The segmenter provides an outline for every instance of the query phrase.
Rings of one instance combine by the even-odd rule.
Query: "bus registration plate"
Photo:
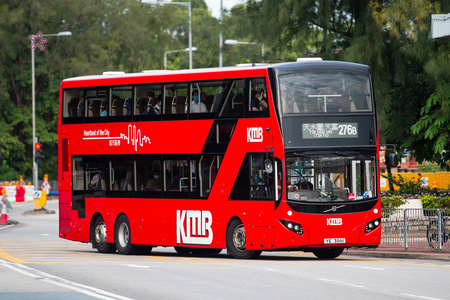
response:
[[[330,239],[324,239],[324,244],[341,244],[346,243],[346,242],[345,238],[332,238]]]

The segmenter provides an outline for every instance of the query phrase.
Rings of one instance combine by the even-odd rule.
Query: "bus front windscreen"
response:
[[[328,113],[349,113],[372,112],[373,108],[370,79],[369,74],[364,74],[340,72],[303,72],[283,75],[279,77],[282,111],[284,115],[295,114]]]
[[[296,153],[286,158],[288,201],[321,202],[334,202],[357,201],[364,199],[368,199],[377,197],[376,171],[376,159],[375,155],[351,155],[345,156],[330,152],[317,156],[309,156]]]

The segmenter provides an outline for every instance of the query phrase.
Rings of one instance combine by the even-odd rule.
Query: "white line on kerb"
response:
[[[1,230],[14,226],[15,225],[9,225],[7,226],[6,226],[2,227],[4,226],[0,227],[0,231]]]
[[[0,264],[5,267],[22,274],[34,278],[38,278],[45,282],[65,288],[73,290],[96,298],[107,300],[133,300],[130,298],[126,297],[115,294],[92,287],[67,280],[63,278],[40,271],[21,264],[8,262],[0,259]]]
[[[407,297],[423,299],[430,300],[442,300],[438,298],[437,298],[422,296],[412,294],[402,293],[397,293],[400,295],[407,296]]]

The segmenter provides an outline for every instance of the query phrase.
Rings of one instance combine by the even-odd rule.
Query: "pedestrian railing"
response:
[[[406,251],[409,249],[432,249],[439,252],[446,251],[450,251],[450,243],[449,239],[450,231],[450,210],[428,209],[382,209],[382,234],[380,247],[389,248],[400,248]]]

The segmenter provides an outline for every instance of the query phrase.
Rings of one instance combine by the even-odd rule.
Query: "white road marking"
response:
[[[334,283],[342,285],[354,287],[360,288],[364,288],[367,287],[362,285],[356,284],[348,283],[336,280],[329,279],[323,278],[318,278],[318,280],[324,281],[332,283]]]
[[[384,268],[372,267],[361,266],[353,265],[344,265],[345,267],[349,267],[362,269],[375,270],[383,271],[385,270]]]
[[[67,280],[63,278],[40,271],[21,264],[8,262],[0,259],[0,265],[27,276],[31,277],[35,279],[42,279],[42,281],[58,286],[72,290],[97,298],[107,300],[131,300],[131,298],[126,297],[105,291],[92,287]]]
[[[137,268],[150,268],[150,266],[139,265],[133,264],[123,264],[121,265]]]

